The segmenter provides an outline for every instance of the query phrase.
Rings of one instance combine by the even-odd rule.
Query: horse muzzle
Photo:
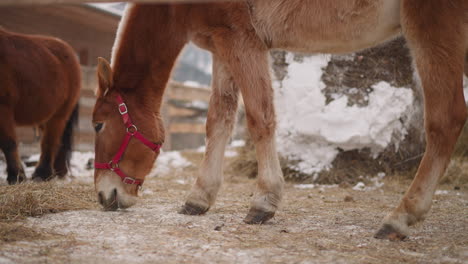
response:
[[[120,208],[120,209],[124,209],[132,206],[137,203],[138,198],[135,196],[128,193],[124,185],[117,176],[110,173],[103,173],[103,175],[99,175],[99,179],[96,184],[96,190],[98,195],[98,199],[99,203],[103,206],[104,211],[115,211]]]

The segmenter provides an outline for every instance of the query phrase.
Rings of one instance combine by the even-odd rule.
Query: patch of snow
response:
[[[352,189],[354,190],[361,191],[365,190],[365,184],[362,182],[358,182]]]
[[[315,184],[297,184],[293,186],[295,187],[293,188],[302,189],[313,189],[315,186]]]
[[[379,172],[376,177],[371,178],[370,180],[373,184],[373,186],[366,186],[363,182],[359,182],[351,189],[358,191],[365,191],[378,189],[384,186],[384,184],[381,180],[387,175],[383,172]]]
[[[231,147],[241,147],[245,146],[245,140],[233,140],[230,144]]]
[[[190,81],[185,81],[184,80],[183,85],[195,88],[206,88],[206,86],[199,83],[195,81],[189,80]]]
[[[154,167],[149,176],[149,177],[153,177],[157,175],[169,173],[171,170],[176,169],[183,169],[193,164],[190,162],[182,156],[180,152],[176,151],[172,151],[164,152],[162,150],[155,164],[155,169]]]
[[[445,195],[449,194],[449,191],[445,190],[436,190],[435,193],[435,195]]]
[[[369,147],[375,155],[387,147],[395,137],[396,130],[400,136],[400,140],[404,138],[406,131],[401,119],[413,105],[413,93],[411,89],[403,88],[396,88],[385,82],[380,82],[372,86],[374,91],[369,95],[369,103],[367,107],[347,106],[348,96],[342,96],[328,104],[322,90],[326,86],[321,80],[322,73],[330,60],[330,55],[320,55],[303,58],[303,62],[294,61],[293,54],[288,53],[285,61],[289,64],[288,74],[283,81],[274,83],[275,89],[275,101],[278,119],[277,140],[282,155],[289,159],[298,161],[295,169],[308,174],[313,174],[330,167],[340,149],[344,150],[359,149]]]
[[[409,251],[401,249],[400,250],[399,249],[400,253],[414,257],[421,258],[425,256],[425,254],[420,253],[412,251]]]
[[[154,192],[150,189],[144,189],[140,192],[138,193],[141,194],[143,196],[148,196],[154,194]]]
[[[208,102],[203,101],[199,100],[193,100],[193,102],[192,100],[188,106],[189,107],[201,109],[208,109]]]
[[[230,150],[226,150],[225,153],[225,157],[235,157],[239,154],[238,153],[237,151]]]
[[[37,154],[33,154],[26,159],[25,161],[28,162],[38,162],[40,158],[40,153],[35,153]]]
[[[94,159],[95,155],[94,152],[82,152],[74,151],[72,154],[72,158],[70,162],[71,174],[74,177],[93,179],[94,171]],[[91,164],[88,163],[91,161]]]
[[[292,187],[299,189],[313,189],[317,187],[318,187],[320,192],[324,192],[326,188],[327,189],[334,188],[338,187],[338,184],[296,184]]]
[[[200,153],[204,153],[206,149],[206,146],[204,145],[202,146],[201,146],[195,150],[197,151],[196,152]]]
[[[183,185],[187,184],[187,181],[183,179],[176,179],[175,182],[179,184]]]

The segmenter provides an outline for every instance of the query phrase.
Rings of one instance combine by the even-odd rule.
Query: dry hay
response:
[[[63,184],[52,181],[44,183],[35,183],[29,182],[22,184],[10,186],[0,186],[0,221],[10,221],[23,219],[26,217],[35,217],[50,213],[55,213],[72,210],[94,209],[98,207],[93,187],[90,185],[76,183],[70,184]]]

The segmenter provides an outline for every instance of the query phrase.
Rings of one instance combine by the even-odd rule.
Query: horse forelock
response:
[[[112,48],[111,57],[111,67],[114,68],[116,58],[117,54],[119,51],[120,46],[124,32],[129,20],[130,14],[135,5],[134,3],[127,3],[127,5],[119,23],[114,44]]]

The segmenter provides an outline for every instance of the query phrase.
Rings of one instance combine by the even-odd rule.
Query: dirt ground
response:
[[[182,205],[190,187],[197,169],[193,166],[183,170],[174,169],[170,173],[146,180],[139,205],[124,211],[104,212],[96,209],[48,214],[38,218],[29,218],[20,225],[30,227],[45,235],[35,236],[12,242],[0,241],[0,263],[230,263],[468,263],[468,186],[441,185],[435,197],[433,207],[426,221],[412,228],[411,236],[403,242],[392,242],[373,239],[373,235],[383,218],[397,203],[410,181],[388,176],[384,178],[382,187],[364,191],[342,186],[304,185],[286,184],[284,200],[281,208],[273,219],[266,225],[246,225],[242,221],[249,208],[249,204],[254,188],[254,180],[236,175],[226,175],[226,180],[216,204],[205,216],[189,216],[177,214],[177,209]],[[76,181],[56,183],[60,185],[76,184]],[[86,184],[92,185],[92,179],[88,178]]]

